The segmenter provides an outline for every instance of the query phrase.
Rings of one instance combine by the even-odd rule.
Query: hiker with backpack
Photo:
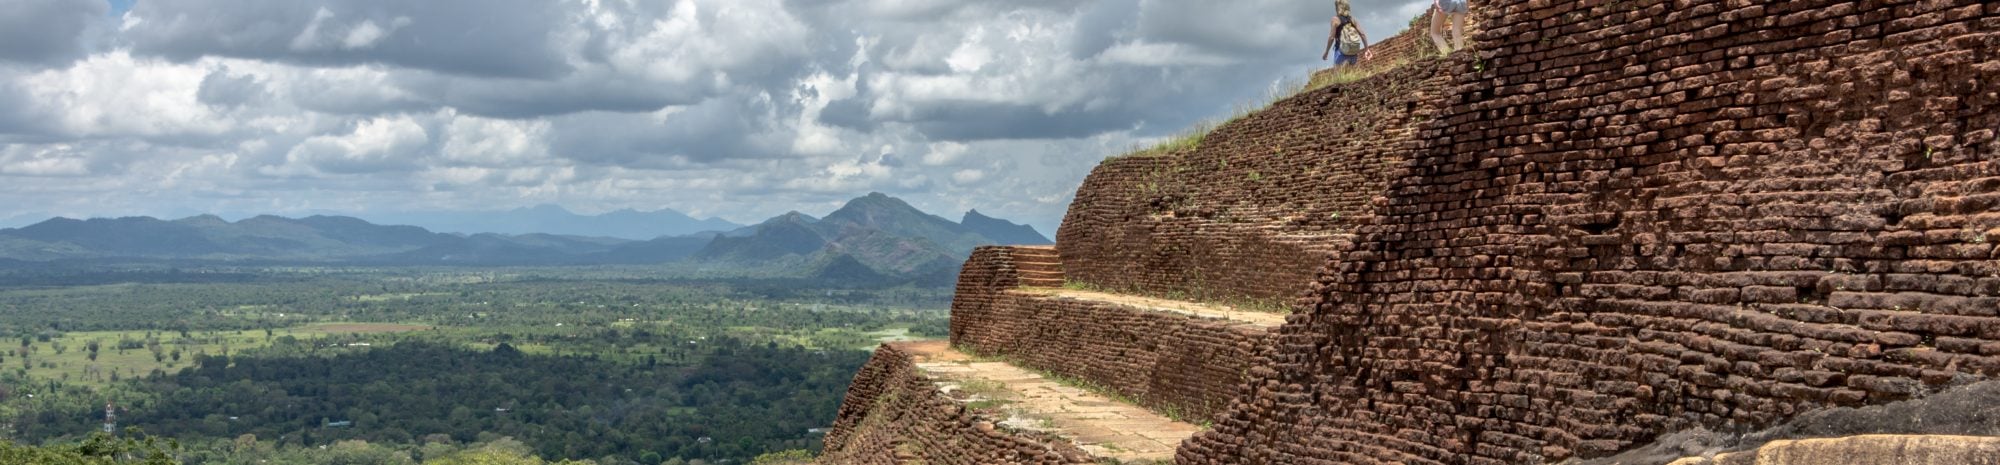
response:
[[[1465,46],[1464,42],[1466,33],[1466,19],[1469,9],[1468,0],[1433,0],[1433,6],[1430,19],[1429,35],[1441,54],[1448,54]],[[1450,29],[1452,39],[1451,43],[1447,43],[1446,36],[1446,29]]]
[[[1348,0],[1337,0],[1337,14],[1331,21],[1332,29],[1328,37],[1326,48],[1322,55],[1322,60],[1327,60],[1331,53],[1335,67],[1358,63],[1358,59],[1372,53],[1367,50],[1367,38],[1358,23],[1353,20]]]

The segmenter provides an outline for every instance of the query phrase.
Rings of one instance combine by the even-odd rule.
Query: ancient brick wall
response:
[[[825,449],[817,463],[833,465],[896,465],[914,463],[945,465],[1026,464],[1045,465],[1093,463],[1088,455],[1066,441],[996,428],[994,419],[986,418],[944,395],[931,378],[918,371],[910,355],[890,343],[879,347],[853,380],[834,426],[825,439]]]
[[[1416,149],[1416,122],[1432,117],[1418,103],[1437,98],[1445,80],[1435,60],[1396,69],[1364,83],[1317,89],[1275,103],[1265,110],[1224,124],[1208,134],[1197,149],[1156,156],[1132,156],[1106,161],[1087,178],[1058,233],[1059,250],[1068,279],[1122,292],[1198,300],[1286,300],[1297,297],[1334,252],[1344,247],[1353,230],[1372,216],[1372,205],[1405,155]]]
[[[1688,427],[1751,428],[1819,407],[1861,405],[1919,396],[1953,381],[2000,375],[2000,267],[1992,243],[2000,234],[2000,4],[1973,0],[1861,1],[1622,0],[1570,2],[1506,1],[1476,12],[1487,26],[1476,55],[1454,56],[1452,98],[1428,124],[1371,222],[1360,228],[1354,246],[1321,272],[1308,314],[1296,316],[1216,429],[1183,445],[1181,463],[1538,463],[1609,454]]]
[[[988,276],[1005,276],[1012,268],[1008,247],[991,247],[978,250],[961,273],[962,280],[952,308],[951,341],[954,347],[983,355],[1003,357],[1017,365],[1086,381],[1115,392],[1155,411],[1168,412],[1187,422],[1214,419],[1243,384],[1254,353],[1268,347],[1269,328],[1230,321],[1139,309],[1115,304],[1062,298],[1012,291],[1013,286],[993,285]]]
[[[1006,246],[983,246],[975,249],[961,269],[952,304],[954,314],[962,308],[976,314],[981,313],[980,309],[995,305],[1000,292],[1018,287],[1019,276],[1013,255],[1016,247]],[[972,321],[952,317],[948,323],[951,338],[955,340],[961,332],[971,329]]]

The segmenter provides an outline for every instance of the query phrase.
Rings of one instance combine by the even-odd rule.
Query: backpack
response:
[[[1342,16],[1339,25],[1335,28],[1338,32],[1338,49],[1341,53],[1349,55],[1358,55],[1363,49],[1362,39],[1358,25],[1349,17]]]

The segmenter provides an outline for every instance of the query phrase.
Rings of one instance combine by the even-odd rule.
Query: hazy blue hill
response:
[[[884,275],[854,257],[843,254],[835,254],[819,265],[812,278],[817,281],[831,284],[865,286],[888,284],[899,281],[893,277]]]
[[[693,256],[707,246],[719,236],[715,233],[702,233],[685,236],[662,237],[646,241],[625,243],[586,259],[585,262],[614,264],[657,264],[681,261]]]
[[[985,237],[964,226],[941,217],[924,212],[899,199],[880,193],[871,193],[865,196],[851,200],[845,206],[821,219],[822,226],[833,230],[836,236],[847,236],[855,230],[868,231],[881,231],[903,237],[920,238],[949,250],[962,250],[968,253],[975,247],[994,243],[994,239]],[[867,256],[856,257],[866,262]]]
[[[197,224],[180,224],[147,217],[123,217],[125,218],[80,220],[65,218],[55,218],[18,229],[0,230],[0,235],[55,245],[69,244],[92,255],[113,256],[156,256],[189,257],[224,252],[225,247],[212,241],[203,232],[205,226]]]
[[[795,212],[724,234],[693,255],[693,259],[713,262],[750,263],[790,257],[803,258],[818,264],[814,277],[828,280],[836,276],[852,276],[865,280],[880,276],[892,281],[948,284],[973,247],[1001,243],[1025,243],[1044,244],[1048,242],[1031,228],[980,215],[972,217],[978,228],[921,211],[904,201],[881,193],[873,193],[853,199],[823,218],[816,219]],[[997,238],[981,233],[981,229],[995,231]]]
[[[19,263],[62,259],[91,257],[93,254],[77,245],[65,242],[47,242],[11,236],[0,235],[0,256],[2,260]]]
[[[1046,245],[1054,243],[1031,226],[1023,224],[1016,224],[1008,221],[986,216],[974,209],[967,212],[960,223],[970,229],[1001,244],[1010,245]]]
[[[590,255],[603,253],[630,241],[543,234],[511,236],[495,234],[477,234],[444,243],[386,257],[391,262],[454,265],[533,265],[580,264]]]
[[[211,214],[169,221],[146,217],[79,220],[58,218],[17,229],[0,230],[0,257],[41,261],[90,258],[127,259],[289,260],[302,261],[350,260],[411,252],[424,249],[455,250],[463,252],[488,250],[533,256],[601,252],[625,241],[596,238],[555,239],[532,236],[512,237],[465,237],[435,233],[417,227],[377,225],[349,217],[319,216],[297,219],[265,215],[231,223]]]
[[[734,230],[743,226],[717,218],[697,219],[669,208],[648,212],[626,209],[595,215],[579,215],[557,205],[542,205],[503,211],[398,213],[369,215],[380,223],[415,225],[439,232],[470,234],[489,233],[516,235],[536,233],[562,235],[608,237],[635,240],[648,240],[660,237],[688,235],[703,232]]]
[[[825,247],[826,253],[849,256],[880,271],[897,274],[905,274],[915,271],[923,264],[940,259],[963,259],[965,255],[924,238],[878,229],[865,229],[849,227],[839,236]]]
[[[780,258],[790,255],[805,256],[821,250],[828,242],[819,229],[818,220],[797,212],[791,212],[768,220],[753,227],[749,235],[735,237],[725,236],[717,238],[692,256],[697,259],[711,261],[760,261]]]
[[[313,216],[292,221],[314,228],[320,236],[347,243],[391,247],[430,246],[449,241],[449,237],[431,232],[421,227],[398,225],[377,225],[358,218],[335,216]]]

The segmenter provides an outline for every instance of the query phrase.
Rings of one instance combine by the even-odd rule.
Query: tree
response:
[[[510,438],[502,438],[497,440],[438,458],[424,461],[424,465],[544,465],[549,463],[532,454],[526,445]],[[571,461],[565,460],[554,465],[594,465],[592,461]]]
[[[145,437],[122,439],[113,439],[106,435],[98,433],[79,445],[38,447],[18,445],[0,440],[0,463],[13,464],[61,465],[177,465],[169,449],[151,438]]]
[[[752,465],[804,465],[812,463],[814,456],[810,451],[802,450],[789,450],[785,451],[768,453],[760,455],[751,462]]]

